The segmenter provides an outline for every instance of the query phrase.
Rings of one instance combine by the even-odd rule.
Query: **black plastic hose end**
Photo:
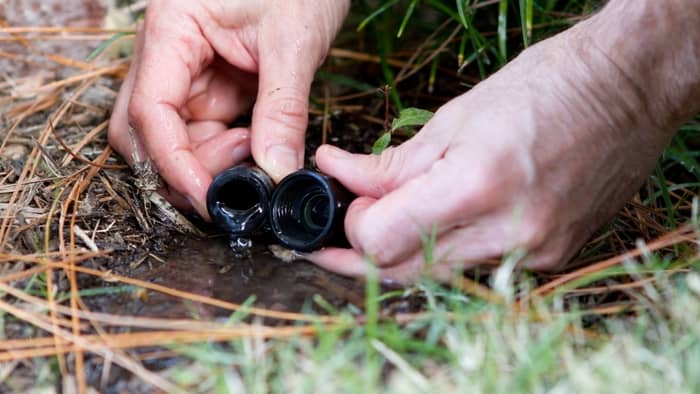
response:
[[[249,237],[263,229],[267,222],[273,183],[271,179],[260,168],[247,164],[242,164],[226,170],[217,175],[208,190],[207,197],[207,209],[214,223],[233,237]]]
[[[273,234],[281,244],[290,249],[306,252],[312,251],[325,245],[341,243],[344,239],[344,219],[347,208],[353,197],[351,193],[346,189],[335,179],[317,172],[306,170],[300,170],[285,177],[277,186],[272,196],[270,208],[270,225]]]

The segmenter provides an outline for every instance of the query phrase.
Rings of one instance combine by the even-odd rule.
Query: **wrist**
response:
[[[680,123],[700,110],[700,4],[695,0],[612,0],[602,11],[577,27],[578,33],[587,36],[589,44],[594,47],[621,73],[640,97],[653,122],[662,127],[674,129]]]

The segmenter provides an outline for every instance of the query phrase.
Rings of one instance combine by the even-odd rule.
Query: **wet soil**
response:
[[[236,258],[225,238],[201,239],[183,237],[171,243],[168,251],[160,261],[150,258],[128,272],[129,276],[154,283],[166,285],[172,288],[235,303],[243,303],[251,297],[255,297],[254,306],[280,311],[290,311],[315,310],[311,297],[320,296],[333,306],[340,307],[350,302],[358,306],[362,305],[364,286],[360,282],[336,275],[303,261],[286,262],[277,258],[262,245],[255,246],[250,258]],[[105,304],[101,302],[100,309],[111,313],[171,318],[186,317],[195,317],[208,319],[227,318],[232,311],[194,303],[159,293],[151,292],[144,297],[122,296]]]

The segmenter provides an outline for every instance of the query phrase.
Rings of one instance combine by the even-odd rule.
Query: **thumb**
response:
[[[388,148],[379,155],[371,154],[352,154],[330,145],[324,145],[318,148],[316,155],[316,163],[321,171],[336,178],[351,191],[360,196],[379,198],[403,185],[406,181],[428,171],[434,163],[442,157],[446,148],[439,138],[426,138],[426,130],[420,132],[410,140],[397,147]]]
[[[285,57],[281,56],[275,59],[275,53],[271,53],[268,57],[261,59],[258,94],[253,113],[251,140],[251,150],[256,163],[277,182],[286,175],[302,167],[304,158],[305,136],[308,120],[309,94],[315,68],[304,62],[301,56],[284,61]]]

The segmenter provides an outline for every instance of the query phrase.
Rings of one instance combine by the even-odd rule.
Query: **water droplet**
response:
[[[249,258],[251,255],[251,251],[253,244],[251,238],[239,237],[231,237],[230,243],[229,245],[234,254],[235,259],[240,259]]]

